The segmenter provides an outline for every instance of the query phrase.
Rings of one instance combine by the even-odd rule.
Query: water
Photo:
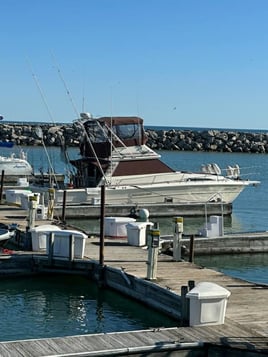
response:
[[[175,321],[132,300],[126,298],[113,291],[98,288],[96,284],[82,277],[74,276],[51,275],[47,276],[13,279],[2,279],[0,286],[0,341],[23,339],[58,337],[73,335],[127,331],[161,327],[173,327],[177,325]]]
[[[255,283],[260,284],[268,284],[268,254],[262,253],[257,254],[230,255],[216,256],[201,256],[195,258],[195,263],[204,266],[209,267],[213,269],[221,271],[227,275],[244,280]]]

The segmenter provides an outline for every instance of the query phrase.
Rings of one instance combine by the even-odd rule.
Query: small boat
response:
[[[17,229],[17,225],[15,224],[9,225],[2,223],[0,223],[0,245],[2,245],[7,242],[10,238],[14,237],[16,229]]]
[[[15,154],[16,153],[11,153],[10,157],[4,156],[0,156],[0,174],[3,170],[5,175],[6,176],[12,176],[17,177],[24,176],[28,176],[32,175],[33,170],[31,165],[30,164],[27,160],[27,156],[23,150],[21,150],[18,158]]]
[[[7,229],[0,228],[0,244],[4,243],[5,242],[10,239],[13,235],[13,233],[12,233]]]
[[[74,122],[83,135],[80,145],[80,158],[70,161],[75,170],[70,176],[70,181],[66,189],[55,189],[55,204],[61,205],[65,198],[66,205],[99,205],[101,198],[101,187],[105,185],[105,204],[110,207],[115,206],[123,208],[127,206],[149,208],[151,213],[153,207],[159,206],[169,214],[169,208],[176,205],[195,205],[215,203],[220,206],[230,205],[247,186],[259,183],[258,181],[243,180],[240,176],[240,169],[238,165],[232,170],[228,169],[228,175],[223,175],[218,165],[214,163],[205,165],[197,172],[176,171],[160,160],[160,155],[146,145],[147,138],[143,124],[143,119],[138,117],[107,117],[93,118],[89,113],[81,113],[81,117]],[[64,190],[68,193],[64,199]]]

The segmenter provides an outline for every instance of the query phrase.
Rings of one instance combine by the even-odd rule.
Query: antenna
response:
[[[43,139],[43,132],[41,127],[38,127],[36,130],[36,134],[39,138],[41,141],[47,157],[48,162],[52,172],[56,185],[58,186],[57,180],[53,166],[51,162],[50,157],[49,155]],[[45,105],[50,118],[53,124],[55,125],[55,123],[53,119],[53,117],[46,101],[45,96],[38,81],[37,76],[34,74],[30,61],[28,60],[29,65],[32,75],[40,93],[43,101]]]
[[[52,52],[52,57],[54,61],[54,64],[57,70],[59,76],[63,84],[67,94],[69,98],[72,105],[74,111],[77,116],[78,119],[79,117],[79,113],[75,105],[72,97],[65,81],[62,75],[59,67],[56,62],[54,54]]]
[[[53,117],[48,105],[44,94],[42,90],[38,80],[37,77],[33,71],[32,65],[31,64],[28,58],[28,62],[30,70],[35,82],[37,87],[39,91],[44,104],[46,108],[50,118],[53,124],[55,124]]]

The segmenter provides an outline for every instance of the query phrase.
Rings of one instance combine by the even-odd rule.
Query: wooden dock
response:
[[[261,357],[267,355],[268,351],[267,346],[267,340],[260,336],[252,336],[250,331],[242,329],[233,323],[220,326],[196,328],[187,327],[151,329],[138,331],[114,333],[71,336],[60,338],[39,339],[5,342],[0,342],[0,355],[4,357],[24,357],[80,356],[125,356],[195,356],[201,357],[214,356],[216,351],[218,356],[238,356]]]
[[[80,356],[131,355],[143,356],[169,352],[169,356],[187,356],[190,350],[198,356],[213,356],[213,348],[225,349],[225,353],[229,348],[244,356],[252,356],[258,352],[258,356],[268,355],[268,287],[260,284],[254,284],[227,276],[219,272],[187,262],[175,262],[172,257],[162,254],[158,256],[157,271],[157,280],[148,282],[146,278],[148,255],[147,249],[128,245],[125,239],[106,239],[104,249],[104,265],[108,267],[108,277],[111,277],[111,287],[117,289],[123,289],[123,293],[129,293],[130,297],[139,298],[133,291],[134,282],[138,282],[142,288],[143,301],[156,308],[153,304],[153,300],[157,301],[159,288],[159,296],[164,292],[170,293],[171,297],[179,300],[182,286],[187,286],[189,281],[215,283],[225,288],[232,293],[228,300],[225,323],[217,326],[181,327],[119,333],[114,333],[21,341],[0,342],[0,356]],[[98,265],[100,254],[99,238],[93,237],[87,239],[84,259],[76,260],[70,265],[68,261],[54,261],[53,266],[48,266],[48,257],[44,254],[36,254],[32,252],[17,252],[9,257],[5,256],[5,261],[27,257],[35,262],[36,273],[38,269],[52,272],[76,273],[89,272],[89,266]],[[121,272],[122,280],[116,282],[112,277],[113,272]],[[11,214],[4,214],[7,220],[16,216],[18,221],[20,216],[17,211]],[[4,268],[5,262],[0,258],[0,271]],[[154,295],[150,297],[148,286]]]
[[[204,282],[210,282],[215,283],[225,288],[231,292],[228,302],[226,317],[235,321],[245,328],[249,328],[268,338],[268,286],[249,283],[245,281],[227,276],[220,272],[198,266],[188,262],[175,262],[172,257],[165,255],[158,256],[157,271],[157,280],[153,282],[161,287],[174,292],[180,296],[182,286],[187,286],[189,281],[194,279],[195,283]],[[129,274],[142,279],[146,278],[148,254],[147,250],[139,247],[128,246],[125,240],[111,239],[105,239],[104,257],[106,265],[120,269]],[[98,238],[90,238],[86,248],[85,254],[88,258],[98,260],[99,258],[99,247]]]

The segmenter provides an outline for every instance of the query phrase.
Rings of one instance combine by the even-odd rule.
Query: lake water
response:
[[[82,277],[66,275],[44,275],[37,277],[2,279],[0,285],[0,341],[5,341],[22,339],[43,338],[96,333],[101,333],[137,330],[150,328],[179,326],[177,322],[162,314],[148,308],[113,291],[99,288],[96,284]]]

